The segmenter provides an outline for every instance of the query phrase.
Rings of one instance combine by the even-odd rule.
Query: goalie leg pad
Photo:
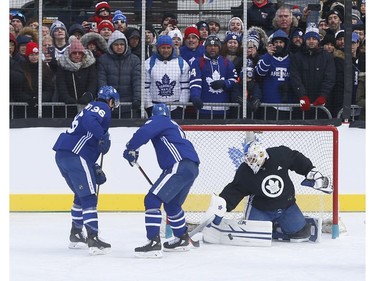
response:
[[[217,244],[231,245],[238,246],[250,246],[267,247],[271,246],[272,238],[272,222],[268,221],[235,220],[223,219],[219,225],[209,224],[203,231],[203,241],[208,243]]]

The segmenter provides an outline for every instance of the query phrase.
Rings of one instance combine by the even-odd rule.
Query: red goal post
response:
[[[335,191],[329,195],[301,185],[300,184],[304,177],[293,172],[289,173],[296,189],[297,203],[306,216],[321,217],[323,221],[332,224],[332,238],[339,237],[338,196],[338,131],[335,126],[291,125],[183,125],[182,128],[185,132],[187,138],[193,143],[201,160],[199,177],[195,180],[184,206],[187,223],[198,224],[209,205],[211,193],[219,194],[226,185],[232,181],[236,170],[240,162],[238,152],[242,150],[242,144],[249,132],[254,132],[256,137],[267,147],[284,145],[301,152],[310,159],[320,172],[331,179]],[[239,219],[243,218],[246,203],[245,199],[233,212],[227,213],[226,217]]]

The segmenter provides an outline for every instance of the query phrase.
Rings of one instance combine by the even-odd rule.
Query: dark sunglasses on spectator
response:
[[[108,10],[104,8],[103,8],[99,10],[99,14],[100,13]]]
[[[119,20],[112,22],[115,24],[120,24],[121,23],[122,24],[126,22],[123,20]]]

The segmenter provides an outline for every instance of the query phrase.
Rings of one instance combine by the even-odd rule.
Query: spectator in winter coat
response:
[[[38,104],[39,86],[38,80],[39,66],[38,62],[39,60],[39,53],[38,44],[32,41],[26,44],[26,51],[25,53],[26,61],[21,63],[22,68],[24,77],[21,81],[25,82],[21,85],[22,89],[16,96],[16,93],[13,93],[12,98],[13,101],[22,102],[28,102],[27,115],[28,117],[35,118],[38,116],[38,108],[35,106]],[[42,62],[42,102],[51,102],[54,89],[53,78],[53,73],[51,69],[45,64],[47,63]]]
[[[56,83],[58,92],[59,100],[68,104],[78,104],[77,108],[73,107],[69,107],[69,117],[73,117],[85,107],[89,102],[93,101],[96,97],[95,95],[97,91],[97,72],[95,62],[95,58],[89,50],[85,49],[81,42],[72,35],[71,43],[62,56],[60,57],[59,64],[56,75]]]
[[[306,50],[293,54],[291,61],[290,77],[291,85],[295,94],[300,101],[300,106],[302,111],[305,111],[305,118],[315,118],[315,112],[311,112],[311,103],[315,106],[324,106],[329,99],[336,80],[336,70],[333,56],[322,49],[319,44],[320,40],[319,29],[311,27],[307,29],[304,38],[306,45]],[[327,115],[320,111],[317,113],[323,113],[317,118],[327,118]]]
[[[121,117],[126,118],[130,118],[132,113],[136,114],[140,116],[141,94],[141,61],[136,55],[131,53],[127,40],[124,34],[117,30],[115,30],[112,34],[108,41],[108,52],[100,57],[97,62],[98,78],[99,87],[101,86],[108,85],[114,87],[120,95],[120,102],[130,102],[132,106],[121,106]],[[113,114],[119,114],[115,110]],[[130,112],[132,108],[134,112]]]

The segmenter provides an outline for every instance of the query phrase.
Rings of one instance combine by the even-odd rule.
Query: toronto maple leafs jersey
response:
[[[233,181],[226,186],[219,195],[226,200],[227,206],[227,211],[233,210],[245,196],[249,195],[254,207],[261,210],[270,210],[285,209],[295,203],[295,191],[293,183],[288,174],[289,170],[293,171],[305,177],[313,167],[311,160],[298,151],[289,148],[285,146],[279,146],[266,149],[269,157],[256,175],[253,171],[244,161],[239,167],[235,174]]]
[[[289,83],[290,73],[290,56],[280,57],[271,56],[270,54],[266,53],[260,59],[255,67],[255,71],[259,76],[263,77],[262,90],[262,97],[261,101],[264,103],[293,103],[292,93],[289,93],[287,101],[283,98],[279,89],[280,85],[285,83]]]
[[[155,103],[168,103],[172,102],[187,103],[190,97],[189,80],[189,72],[190,68],[187,62],[180,57],[179,59],[175,54],[171,60],[163,60],[159,54],[154,54],[149,58],[145,62],[145,108],[149,108]],[[171,106],[171,110],[175,110],[176,106]]]
[[[136,150],[146,143],[150,140],[154,146],[159,166],[163,170],[167,169],[183,159],[189,159],[199,164],[200,163],[199,158],[192,143],[186,138],[185,133],[177,123],[166,116],[160,115],[156,115],[150,117],[143,126],[140,127],[135,133],[127,145],[127,149],[132,150]]]
[[[80,156],[90,163],[95,163],[99,156],[98,145],[99,141],[108,130],[111,120],[111,110],[107,103],[100,101],[95,101],[90,103],[78,114],[77,114],[72,122],[71,127],[59,136],[53,148],[56,151],[61,150],[66,151],[70,151]]]
[[[216,59],[211,59],[204,55],[203,59],[199,58],[194,60],[191,65],[190,78],[190,94],[191,98],[196,97],[200,98],[205,103],[227,103],[231,102],[230,95],[230,91],[237,82],[238,75],[236,69],[231,61],[220,56]],[[217,80],[225,80],[225,85],[224,89],[215,90],[210,87],[210,83]],[[218,113],[222,113],[230,108],[227,106],[213,106],[212,109]],[[200,112],[204,114],[211,114],[211,106],[204,106]]]

